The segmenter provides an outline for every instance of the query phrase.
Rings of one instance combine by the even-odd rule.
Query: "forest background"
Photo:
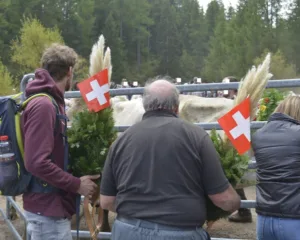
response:
[[[288,79],[300,77],[300,0],[289,0],[288,5],[286,0],[239,0],[236,8],[230,7],[226,9],[221,0],[215,0],[209,3],[205,12],[197,0],[14,0],[0,0],[0,95],[10,94],[13,88],[17,91],[21,79],[24,74],[32,72],[40,66],[39,60],[45,46],[55,42],[63,43],[75,49],[80,56],[80,62],[76,70],[75,80],[82,80],[87,77],[90,53],[92,45],[97,41],[100,34],[104,34],[107,46],[111,47],[113,70],[112,81],[119,83],[125,78],[129,81],[137,81],[142,84],[147,80],[158,75],[168,75],[174,78],[182,78],[182,82],[188,82],[195,77],[202,78],[202,82],[220,82],[225,76],[234,76],[241,79],[252,65],[260,64],[267,52],[272,52],[272,62],[271,71],[274,75],[273,79]]]

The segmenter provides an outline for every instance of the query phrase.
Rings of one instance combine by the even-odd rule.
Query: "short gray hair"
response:
[[[163,109],[165,110],[174,111],[178,108],[179,104],[179,92],[175,85],[173,84],[173,80],[172,79],[171,81],[169,77],[158,77],[156,78],[151,80],[147,82],[144,89],[143,98],[143,104],[145,111],[159,110]],[[165,95],[158,92],[152,91],[150,89],[150,85],[157,80],[164,80],[171,83],[173,87],[170,88],[170,93]]]

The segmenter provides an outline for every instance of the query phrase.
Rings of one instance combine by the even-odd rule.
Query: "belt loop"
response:
[[[141,220],[137,220],[136,227],[140,227],[141,223]]]
[[[158,224],[155,224],[155,231],[158,231],[159,229]]]

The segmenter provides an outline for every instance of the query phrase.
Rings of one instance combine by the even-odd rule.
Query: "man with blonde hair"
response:
[[[83,195],[89,197],[96,191],[96,184],[91,180],[99,178],[99,176],[86,176],[79,178],[72,176],[67,170],[67,143],[65,133],[66,120],[65,111],[64,93],[72,86],[73,70],[77,60],[77,55],[74,50],[66,46],[57,44],[54,44],[45,50],[41,60],[41,68],[35,71],[35,79],[28,83],[25,92],[27,97],[40,93],[45,93],[50,97],[44,96],[40,96],[31,100],[28,104],[22,115],[22,127],[24,142],[24,150],[25,154],[24,158],[26,170],[33,175],[27,191],[23,196],[25,214],[29,223],[27,230],[32,240],[72,240],[70,219],[75,212],[75,204],[76,194]]]

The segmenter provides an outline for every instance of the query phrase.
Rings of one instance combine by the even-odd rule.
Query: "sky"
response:
[[[227,8],[231,5],[230,4],[234,7],[236,7],[236,6],[238,2],[238,0],[223,0],[223,2],[226,8]],[[207,9],[207,5],[213,0],[198,0],[200,4],[200,5],[204,7],[204,11],[205,10]]]
[[[230,5],[234,7],[235,9],[237,5],[239,0],[222,0],[227,10]],[[286,14],[288,14],[288,10],[287,12],[286,7],[293,1],[291,0],[285,0],[282,6],[282,10],[281,13],[283,17],[286,17]],[[207,5],[213,0],[198,0],[199,4],[204,8],[205,12],[207,8]]]

